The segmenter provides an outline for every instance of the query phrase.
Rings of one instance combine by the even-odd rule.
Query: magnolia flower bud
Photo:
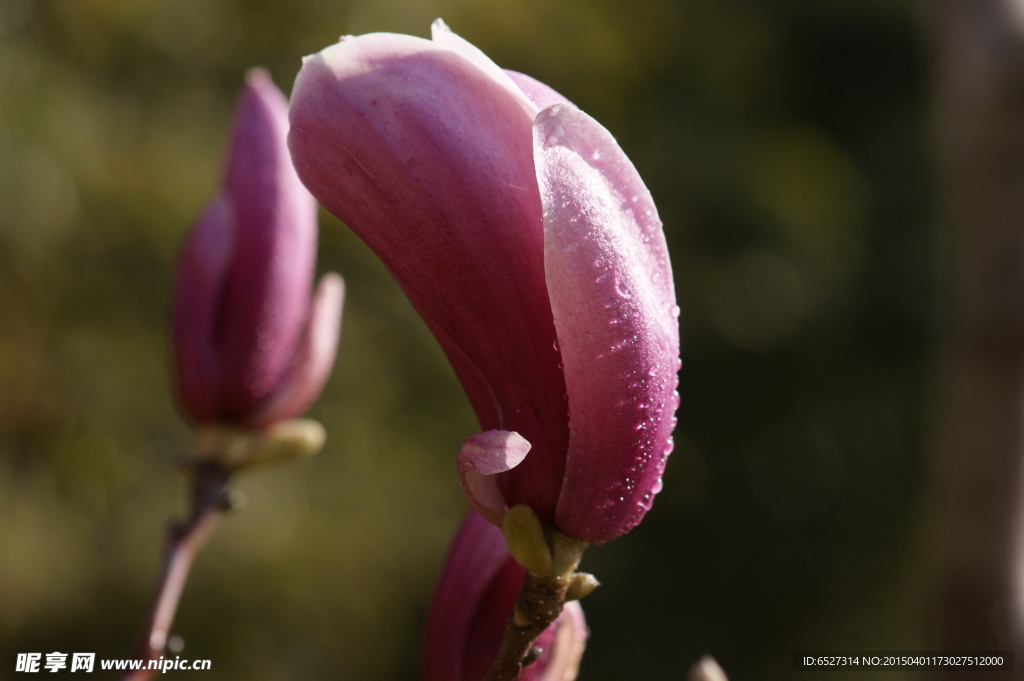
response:
[[[609,132],[550,88],[524,75],[506,72],[438,20],[431,40],[383,33],[348,38],[306,59],[293,89],[289,144],[299,175],[322,204],[349,225],[380,256],[440,342],[467,393],[484,431],[482,443],[470,438],[459,457],[460,476],[470,502],[492,522],[498,523],[507,509],[522,503],[534,510],[544,524],[574,539],[599,544],[625,533],[642,519],[661,487],[661,474],[672,446],[679,352],[678,310],[665,238],[651,197],[637,172]]]
[[[310,292],[315,263],[317,234],[316,203],[295,174],[286,145],[288,103],[263,70],[252,70],[236,109],[222,186],[186,239],[178,261],[172,327],[177,393],[182,410],[196,424],[223,423],[254,429],[301,414],[318,395],[333,366],[340,329],[343,283],[338,274],[325,275],[311,301]]]

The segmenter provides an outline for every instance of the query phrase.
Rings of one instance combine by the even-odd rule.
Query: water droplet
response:
[[[555,351],[560,351],[560,347],[557,338],[553,341],[553,347]]]
[[[623,282],[620,278],[616,276],[614,284],[617,295],[621,298],[625,299],[629,299],[632,297],[630,291],[625,282]]]
[[[656,494],[660,493],[663,488],[663,480],[659,477],[652,488],[651,491],[652,494]]]
[[[573,253],[577,251],[579,247],[579,243],[574,241],[566,245],[565,251],[569,253]],[[573,220],[574,221],[578,218],[574,217]]]

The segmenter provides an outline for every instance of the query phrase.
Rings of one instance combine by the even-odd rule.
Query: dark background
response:
[[[664,221],[682,310],[683,358],[680,422],[662,493],[642,526],[583,560],[605,585],[584,602],[592,632],[580,679],[677,681],[704,652],[716,655],[733,680],[847,678],[839,674],[791,671],[794,649],[921,650],[929,627],[925,547],[939,234],[929,153],[926,63],[914,6],[894,0],[498,0],[1,0],[0,25],[0,679],[13,676],[15,652],[96,652],[98,658],[127,657],[133,648],[157,570],[165,521],[183,509],[184,486],[172,462],[193,443],[169,396],[167,323],[174,259],[180,239],[216,188],[230,111],[249,66],[266,66],[286,94],[304,56],[348,33],[391,31],[425,36],[437,15],[503,66],[529,73],[556,88],[612,130],[649,185]],[[333,379],[310,415],[328,426],[328,447],[314,460],[246,475],[238,484],[250,503],[222,524],[194,568],[175,629],[187,642],[182,657],[212,659],[211,679],[413,680],[424,614],[446,545],[465,506],[455,473],[455,452],[477,425],[437,345],[373,255],[333,217],[323,214],[320,268],[340,271],[349,284],[341,349]],[[872,679],[909,679],[907,672],[878,673]]]

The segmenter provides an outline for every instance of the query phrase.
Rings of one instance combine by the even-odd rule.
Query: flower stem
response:
[[[566,600],[566,593],[573,580],[573,575],[539,575],[527,571],[519,598],[516,603],[513,614],[509,619],[497,656],[483,681],[515,681],[531,657],[534,642],[560,615]]]
[[[162,571],[154,596],[146,625],[134,658],[143,661],[142,669],[128,672],[121,681],[146,681],[160,674],[160,669],[146,669],[148,662],[164,654],[171,627],[192,563],[228,505],[225,488],[232,473],[216,463],[196,463],[186,469],[191,479],[191,510],[186,521],[172,523],[169,528]]]

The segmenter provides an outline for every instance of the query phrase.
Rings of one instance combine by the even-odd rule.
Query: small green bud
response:
[[[523,503],[510,508],[502,520],[502,529],[506,543],[510,552],[517,562],[532,573],[542,575],[551,573],[553,558],[543,526],[533,509]]]
[[[310,457],[321,450],[326,438],[325,428],[318,422],[310,419],[296,418],[275,423],[261,434],[251,456],[250,465],[298,459]]]
[[[574,575],[566,593],[565,600],[568,601],[578,600],[592,593],[600,584],[598,580],[590,573],[576,572]]]
[[[278,422],[261,431],[215,424],[205,425],[199,429],[199,460],[216,464],[229,471],[236,471],[257,465],[308,457],[318,452],[323,446],[326,436],[325,428],[318,422],[308,419],[297,418]]]

